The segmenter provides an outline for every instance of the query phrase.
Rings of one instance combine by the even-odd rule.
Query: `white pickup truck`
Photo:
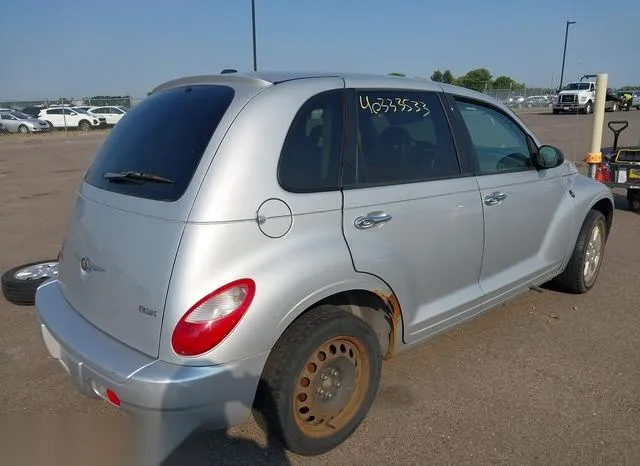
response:
[[[557,114],[567,111],[592,114],[596,98],[596,82],[573,82],[567,84],[558,94],[556,99],[553,104],[553,114]],[[605,102],[605,111],[618,111],[618,102],[607,99]]]

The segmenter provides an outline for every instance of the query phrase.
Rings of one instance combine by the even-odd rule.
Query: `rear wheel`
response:
[[[571,257],[563,273],[554,280],[560,287],[569,292],[579,294],[587,293],[595,284],[602,264],[607,236],[607,226],[605,218],[601,211],[591,210],[586,217],[579,234]]]
[[[342,444],[355,430],[366,416],[375,397],[380,380],[382,355],[377,337],[369,325],[354,315],[332,306],[323,305],[298,318],[286,331],[272,350],[263,373],[254,405],[254,415],[262,429],[277,439],[292,453],[308,456],[322,454]]]

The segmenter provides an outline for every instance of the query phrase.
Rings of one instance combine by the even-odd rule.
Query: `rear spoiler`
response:
[[[159,85],[153,89],[149,95],[172,88],[187,85],[228,83],[231,84],[244,84],[253,85],[259,87],[266,87],[274,84],[270,81],[254,77],[250,77],[241,75],[237,75],[234,73],[224,73],[226,74],[208,75],[201,75],[185,77],[171,80]]]

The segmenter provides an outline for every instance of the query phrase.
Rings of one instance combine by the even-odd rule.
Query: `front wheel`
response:
[[[323,305],[309,311],[294,321],[274,347],[266,364],[253,407],[256,420],[263,430],[277,439],[290,451],[296,454],[307,456],[323,454],[343,443],[358,427],[370,409],[378,389],[381,372],[382,355],[377,337],[369,325],[352,314],[332,306]]]
[[[91,124],[87,121],[85,120],[83,120],[79,123],[78,128],[82,131],[89,131],[91,127]]]
[[[571,257],[563,273],[557,277],[555,281],[568,292],[579,294],[583,294],[589,291],[595,284],[602,264],[608,232],[605,218],[601,211],[591,210],[586,217],[579,234]]]
[[[29,133],[29,130],[27,126],[25,125],[20,125],[18,129],[20,133],[25,134]]]
[[[585,109],[585,113],[588,114],[592,113],[592,104],[590,101],[586,103]]]

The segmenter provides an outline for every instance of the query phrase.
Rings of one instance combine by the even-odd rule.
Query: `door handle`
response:
[[[507,194],[500,192],[494,192],[484,197],[484,203],[489,206],[497,205],[507,198]]]
[[[371,212],[365,216],[361,216],[357,218],[354,222],[355,227],[362,230],[371,228],[377,225],[385,223],[392,219],[391,215],[387,214],[383,212]]]

